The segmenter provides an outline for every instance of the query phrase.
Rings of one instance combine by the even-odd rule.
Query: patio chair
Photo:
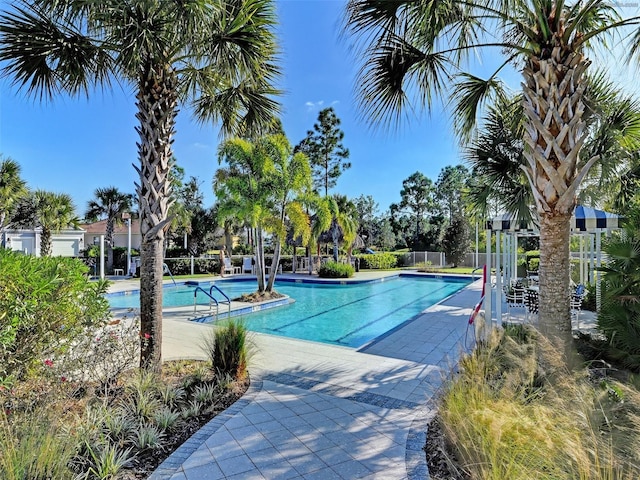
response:
[[[570,300],[571,316],[572,320],[578,320],[581,309],[582,303],[585,297],[588,292],[582,284],[578,284],[575,291],[572,295]]]
[[[539,296],[538,291],[531,289],[527,289],[525,292],[525,304],[528,312],[532,314],[537,314],[539,306]]]
[[[224,267],[223,272],[226,273],[231,273],[231,274],[235,273],[234,268],[229,257],[225,257],[224,260]]]
[[[523,287],[519,286],[513,286],[505,290],[506,301],[508,308],[508,315],[511,320],[512,313],[511,312],[513,308],[519,308],[523,309],[524,317],[525,321],[527,320],[528,314],[527,316],[528,311],[525,300],[525,291]]]
[[[242,266],[241,273],[249,273],[254,274],[254,266],[253,259],[250,257],[243,257],[243,261]]]

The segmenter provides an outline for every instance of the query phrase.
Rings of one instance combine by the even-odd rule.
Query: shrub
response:
[[[351,265],[347,264],[340,263],[334,262],[328,262],[320,266],[318,273],[319,277],[324,278],[348,278],[352,277],[354,273],[354,269]]]
[[[206,338],[202,346],[205,353],[209,356],[214,372],[219,376],[231,375],[236,378],[244,378],[247,373],[247,363],[249,355],[249,344],[247,336],[247,330],[243,323],[239,321],[229,320],[221,326],[213,330],[211,334]]]
[[[539,266],[539,262],[540,252],[539,250],[533,250],[525,252],[525,256],[526,260],[527,270],[532,270],[530,271],[538,270]]]
[[[376,269],[389,269],[393,268],[397,265],[398,261],[398,257],[394,254],[385,252],[386,253],[369,254],[360,256],[361,265],[360,266],[361,268]]]
[[[61,354],[51,350],[54,344],[60,349],[65,341],[73,340],[87,329],[102,325],[108,316],[108,304],[103,295],[107,286],[107,281],[89,282],[88,269],[80,260],[69,258],[40,258],[21,254],[0,248],[0,354],[0,383],[24,378],[28,372],[43,368],[42,362],[44,354]]]

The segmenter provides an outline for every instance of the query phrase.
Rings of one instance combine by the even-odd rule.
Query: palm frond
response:
[[[455,84],[450,100],[453,103],[454,129],[459,138],[466,143],[469,139],[476,125],[476,119],[481,107],[488,101],[494,98],[498,100],[505,97],[504,88],[502,83],[494,74],[486,80],[467,73],[462,73],[457,76],[458,80]]]
[[[15,7],[13,12],[4,13],[0,18],[0,60],[8,63],[3,69],[3,73],[11,77],[20,88],[25,88],[29,95],[37,96],[41,100],[50,98],[62,91],[87,94],[94,85],[108,83],[110,74],[114,66],[111,57],[103,48],[99,40],[84,34],[71,24],[55,21],[45,13],[27,4],[26,8]]]

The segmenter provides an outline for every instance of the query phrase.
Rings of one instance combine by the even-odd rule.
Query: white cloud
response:
[[[308,101],[305,104],[306,108],[307,106],[307,111],[312,112],[310,111],[318,110],[322,109],[322,108],[324,104],[324,100],[321,100],[316,102]]]
[[[193,147],[199,149],[207,149],[212,148],[207,144],[197,142],[193,144]]]

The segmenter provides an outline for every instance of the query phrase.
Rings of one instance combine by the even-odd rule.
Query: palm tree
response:
[[[94,199],[89,201],[85,214],[85,218],[89,221],[96,221],[100,218],[106,218],[106,225],[105,240],[107,247],[107,271],[111,271],[113,267],[113,238],[115,225],[121,223],[122,214],[130,210],[133,198],[131,194],[126,194],[121,192],[115,187],[108,187],[106,188],[99,188],[94,191]]]
[[[621,211],[620,204],[628,203],[635,192],[631,191],[633,171],[639,167],[638,148],[640,141],[640,105],[638,101],[624,95],[602,75],[588,77],[586,118],[585,127],[589,132],[583,148],[587,159],[597,155],[601,158],[592,168],[583,181],[578,196],[582,204]],[[523,168],[525,164],[524,147],[522,140],[523,122],[521,97],[498,98],[489,108],[478,134],[466,151],[466,158],[472,168],[474,181],[469,193],[474,211],[485,218],[489,215],[490,205],[500,205],[500,209],[515,214],[518,219],[528,221],[532,219],[533,198]]]
[[[468,139],[475,124],[477,110],[487,100],[504,94],[498,76],[505,66],[516,65],[523,75],[522,107],[525,120],[523,136],[525,163],[523,167],[540,223],[540,323],[545,331],[570,330],[570,286],[569,241],[570,219],[576,204],[576,194],[582,180],[599,158],[595,156],[583,160],[582,166],[578,168],[585,137],[585,75],[590,64],[586,54],[610,32],[621,27],[638,24],[639,18],[621,19],[610,4],[602,0],[591,0],[570,5],[561,0],[486,0],[479,2],[437,2],[350,0],[347,9],[346,30],[361,41],[363,62],[359,75],[360,100],[365,112],[373,121],[386,120],[397,121],[409,105],[409,95],[415,93],[421,106],[429,108],[435,97],[450,93],[454,110],[454,126],[463,139]],[[504,62],[485,80],[463,70],[463,64],[469,54],[488,49],[505,56]],[[629,58],[640,53],[640,29],[631,38]]]
[[[52,233],[56,233],[65,228],[73,227],[77,227],[79,223],[71,197],[67,194],[59,194],[41,190],[37,190],[34,194],[34,211],[36,224],[41,227],[40,248],[40,252],[41,256],[50,256],[52,252]]]
[[[200,121],[220,121],[224,133],[237,132],[248,135],[270,121],[279,105],[269,97],[277,92],[271,85],[278,73],[275,63],[274,8],[271,0],[145,0],[134,2],[123,0],[39,0],[34,2],[23,0],[11,11],[0,16],[0,60],[5,62],[4,73],[36,97],[52,97],[62,92],[89,94],[94,85],[108,86],[113,78],[130,83],[135,93],[138,124],[138,165],[139,181],[136,185],[139,205],[142,240],[141,247],[141,365],[156,370],[160,369],[162,336],[162,284],[163,240],[170,221],[171,191],[169,175],[176,118],[181,103],[187,103]]]
[[[6,223],[10,217],[13,210],[19,200],[27,195],[28,192],[25,181],[20,178],[20,165],[10,158],[5,158],[0,156],[0,232],[6,225]]]
[[[300,153],[293,155],[291,146],[284,135],[268,135],[253,142],[237,138],[226,141],[219,147],[219,161],[228,165],[224,168],[219,168],[215,175],[214,186],[216,195],[219,200],[219,215],[224,219],[233,217],[245,220],[255,232],[256,271],[259,294],[272,291],[275,274],[270,275],[268,285],[265,280],[266,265],[264,255],[264,232],[268,231],[274,234],[276,246],[272,267],[274,272],[279,261],[280,247],[286,235],[286,220],[291,220],[297,234],[307,237],[308,221],[299,202],[294,201],[295,196],[311,185],[311,172],[306,156]]]
[[[288,226],[291,230],[294,238],[301,237],[302,243],[307,243],[311,235],[310,220],[304,205],[304,192],[312,188],[312,170],[307,156],[300,152],[295,153],[287,139],[284,135],[275,135],[270,137],[273,144],[271,157],[273,161],[270,169],[266,171],[269,179],[270,189],[273,193],[271,213],[266,225],[268,230],[273,234],[275,241],[274,252],[269,279],[265,291],[272,292],[280,259],[281,247],[286,240]]]
[[[358,225],[357,218],[357,210],[354,204],[344,195],[336,194],[331,198],[330,209],[332,218],[329,230],[331,236],[331,240],[333,244],[333,257],[335,262],[338,262],[339,248],[341,239],[349,247],[356,238]]]

